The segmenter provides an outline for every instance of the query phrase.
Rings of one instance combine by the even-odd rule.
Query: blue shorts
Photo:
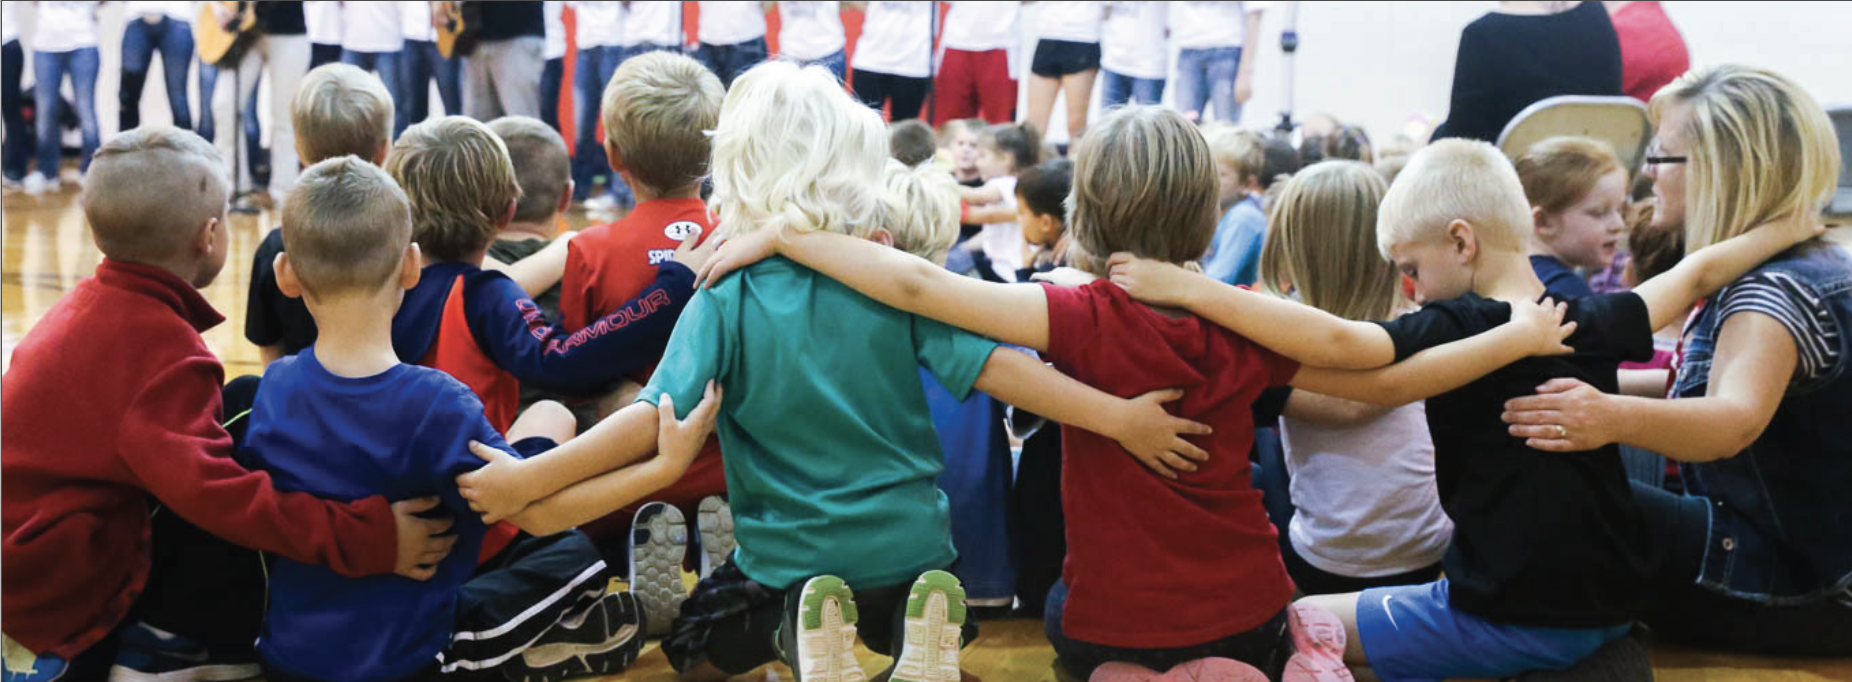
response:
[[[1370,667],[1384,682],[1411,682],[1458,678],[1493,678],[1537,670],[1562,670],[1588,656],[1605,643],[1626,636],[1632,624],[1589,629],[1533,627],[1490,622],[1450,607],[1448,580],[1443,579],[1427,584],[1369,589],[1360,594],[1356,614],[1359,635]]]

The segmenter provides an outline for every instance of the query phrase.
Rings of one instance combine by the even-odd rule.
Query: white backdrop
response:
[[[1298,2],[1300,47],[1294,58],[1295,116],[1324,111],[1367,128],[1375,140],[1387,140],[1415,113],[1444,120],[1459,32],[1463,26],[1496,5],[1492,2],[1381,1]],[[1852,2],[1705,2],[1675,0],[1663,3],[1688,42],[1694,66],[1730,62],[1765,66],[1797,79],[1825,103],[1852,104]],[[1287,72],[1278,41],[1287,3],[1278,1],[1264,16],[1254,98],[1245,105],[1243,124],[1253,127],[1272,127],[1285,105]],[[102,67],[97,88],[98,115],[105,136],[117,130],[117,90],[123,10],[120,3],[108,3],[100,12]],[[141,100],[143,122],[170,122],[158,59]],[[1033,4],[1024,8],[1022,67],[1025,73],[1034,42],[1032,27],[1039,8]],[[33,11],[29,3],[19,2],[18,12],[24,44],[30,55]],[[1054,141],[1067,139],[1059,102],[1048,135]],[[1098,110],[1098,87],[1091,106]],[[433,109],[442,108],[433,94]]]

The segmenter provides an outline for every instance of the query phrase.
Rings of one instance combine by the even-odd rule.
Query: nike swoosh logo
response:
[[[1389,607],[1389,603],[1393,596],[1394,595],[1385,595],[1381,601],[1382,607],[1392,626],[1399,630],[1399,625],[1396,624],[1393,614]]]

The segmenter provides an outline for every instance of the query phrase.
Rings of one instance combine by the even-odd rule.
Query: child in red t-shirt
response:
[[[1046,629],[1065,668],[1082,679],[1107,663],[1156,669],[1220,667],[1230,679],[1279,678],[1298,648],[1328,657],[1342,652],[1343,637],[1309,637],[1287,608],[1294,589],[1280,558],[1276,535],[1249,480],[1248,451],[1253,441],[1252,405],[1265,388],[1287,384],[1352,399],[1396,405],[1455,387],[1532,352],[1561,352],[1560,310],[1544,306],[1521,307],[1507,326],[1386,368],[1363,372],[1305,367],[1185,311],[1145,306],[1105,279],[1072,289],[1044,284],[995,284],[958,276],[921,259],[854,238],[790,230],[747,233],[723,246],[702,273],[712,278],[774,252],[820,271],[885,304],[1039,351],[1062,372],[1121,397],[1169,387],[1184,390],[1176,415],[1213,426],[1215,434],[1155,456],[1159,477],[1146,472],[1112,441],[1077,429],[1064,429],[1063,498],[1070,546],[1062,577],[1048,598]],[[1097,276],[1105,272],[1100,254],[1128,251],[1171,263],[1196,262],[1209,247],[1218,213],[1215,164],[1199,131],[1175,112],[1155,107],[1131,107],[1116,111],[1090,130],[1074,169],[1070,231],[1075,251],[1072,263]]]

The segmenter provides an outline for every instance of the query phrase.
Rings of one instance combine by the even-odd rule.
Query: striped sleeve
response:
[[[1799,279],[1785,273],[1765,272],[1753,275],[1728,286],[1720,294],[1720,322],[1739,312],[1756,312],[1774,318],[1786,329],[1796,343],[1800,381],[1811,381],[1825,375],[1840,361],[1841,347],[1839,327],[1826,300]]]

